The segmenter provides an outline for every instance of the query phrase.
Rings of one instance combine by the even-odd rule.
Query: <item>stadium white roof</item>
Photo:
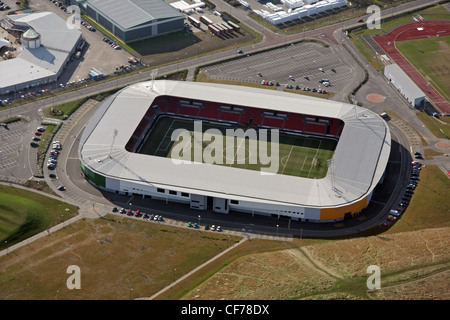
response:
[[[277,91],[237,86],[160,80],[135,84],[124,89],[105,102],[85,129],[80,143],[79,152],[82,162],[93,171],[112,178],[179,191],[233,199],[275,204],[315,206],[320,207],[345,205],[360,200],[373,190],[383,175],[389,156],[391,142],[389,128],[381,117],[369,110],[348,104]],[[345,125],[334,153],[334,185],[332,182],[330,170],[324,179],[310,179],[278,174],[272,175],[263,175],[258,171],[246,170],[224,166],[201,164],[191,164],[177,165],[171,159],[128,152],[124,147],[154,99],[159,95],[165,95],[237,105],[337,118],[343,120]],[[113,129],[118,129],[117,135],[113,138]]]
[[[100,12],[113,21],[124,30],[137,26],[148,23],[155,20],[183,16],[179,12],[172,7],[163,0],[87,0],[88,6],[89,6]]]

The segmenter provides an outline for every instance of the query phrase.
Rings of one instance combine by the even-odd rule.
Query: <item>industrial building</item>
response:
[[[118,38],[127,43],[144,39],[176,31],[183,29],[185,16],[163,0],[77,0],[79,7],[89,16],[108,30]]]
[[[331,12],[334,10],[347,6],[347,0],[320,0],[322,1],[314,0],[282,0],[279,2],[289,9],[286,11],[281,7],[268,2],[263,6],[267,7],[271,11],[265,9],[259,10],[256,9],[252,11],[267,21],[274,25],[277,25],[300,19],[322,13],[327,11]]]
[[[67,28],[66,21],[55,14],[50,12],[42,12],[38,13],[29,13],[9,15],[0,22],[2,27],[14,36],[18,38],[22,45],[18,50],[17,57],[4,61],[0,62],[1,77],[0,78],[0,94],[5,94],[40,85],[56,82],[70,58],[74,53],[78,43],[81,39],[82,35],[79,30]]]
[[[241,86],[161,80],[132,84],[110,97],[103,103],[87,125],[80,139],[78,151],[84,176],[90,183],[103,190],[116,193],[139,196],[163,201],[184,203],[193,209],[206,210],[227,214],[231,211],[253,214],[283,216],[296,220],[319,222],[337,221],[357,214],[369,204],[375,187],[383,180],[391,149],[391,138],[389,128],[386,123],[378,114],[358,106],[283,92]],[[176,163],[170,158],[137,153],[139,146],[153,127],[157,118],[168,116],[237,124],[249,122],[256,126],[279,128],[299,134],[333,137],[339,139],[328,172],[324,178],[313,179],[279,174],[262,174],[258,171],[235,168],[227,166],[198,163]]]
[[[405,98],[413,107],[417,107],[426,101],[426,95],[397,64],[393,63],[385,66],[384,73],[385,76]]]

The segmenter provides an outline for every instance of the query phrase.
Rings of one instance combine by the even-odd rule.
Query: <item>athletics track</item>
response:
[[[401,68],[427,96],[431,103],[444,115],[450,115],[450,103],[433,87],[429,83],[401,53],[396,48],[395,43],[399,41],[403,41],[428,38],[433,37],[446,36],[450,35],[450,21],[419,21],[400,26],[391,30],[387,33],[382,35],[373,36],[373,38],[389,57],[398,64]]]

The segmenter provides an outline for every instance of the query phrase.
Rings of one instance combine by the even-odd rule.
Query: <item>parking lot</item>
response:
[[[344,55],[337,50],[343,50],[335,46],[325,47],[319,44],[313,43],[299,43],[252,55],[246,55],[246,53],[236,53],[237,56],[242,56],[242,58],[227,62],[221,63],[201,69],[206,72],[209,78],[216,79],[236,81],[243,81],[253,83],[260,83],[264,80],[272,81],[274,83],[278,82],[283,89],[286,84],[290,84],[295,88],[296,86],[320,89],[325,89],[324,85],[318,82],[322,79],[328,79],[330,84],[326,89],[331,92],[349,92],[354,85],[358,82],[362,73],[355,64]],[[342,100],[344,96],[337,95],[336,100]]]
[[[0,176],[2,180],[17,182],[25,181],[38,171],[36,159],[36,148],[31,147],[30,142],[31,142],[37,127],[40,123],[39,121],[32,119],[23,119],[25,120],[8,123],[7,126],[0,126]]]

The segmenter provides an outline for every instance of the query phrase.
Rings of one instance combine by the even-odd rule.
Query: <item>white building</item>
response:
[[[386,66],[385,65],[384,74],[386,77],[397,89],[413,107],[419,106],[422,102],[426,101],[426,95],[397,64],[391,64]]]
[[[148,198],[185,203],[194,209],[205,210],[211,203],[211,210],[225,214],[231,210],[253,214],[286,216],[296,220],[306,220],[319,222],[340,220],[358,213],[369,204],[374,189],[382,180],[389,157],[391,142],[389,127],[379,115],[367,109],[348,104],[277,91],[236,86],[176,81],[159,80],[133,84],[113,95],[102,104],[85,129],[79,143],[79,153],[82,171],[88,181],[101,189],[122,194],[132,194]],[[296,128],[306,121],[317,121],[321,118],[333,118],[332,123],[342,128],[333,158],[333,170],[329,170],[325,178],[313,179],[277,174],[262,174],[258,171],[233,168],[228,166],[186,163],[178,164],[167,158],[136,153],[139,144],[152,127],[158,117],[168,114],[181,115],[181,105],[192,100],[192,105],[187,106],[191,115],[194,109],[197,119],[211,118],[215,121],[223,121],[221,110],[228,106],[233,106],[234,116],[241,114],[237,122],[241,123],[243,117],[262,118],[262,110],[272,110],[278,114],[283,114]],[[333,134],[327,130],[323,134]],[[302,132],[309,132],[303,127]]]
[[[49,83],[55,82],[58,78],[74,52],[78,43],[81,39],[81,31],[76,29],[69,29],[66,25],[66,21],[61,18],[54,13],[48,12],[42,12],[38,13],[33,13],[10,15],[2,22],[2,26],[13,31],[19,31],[23,32],[21,36],[22,47],[18,49],[19,53],[17,58],[0,62],[0,68],[1,72],[0,81],[0,94],[5,94],[27,88]]]

